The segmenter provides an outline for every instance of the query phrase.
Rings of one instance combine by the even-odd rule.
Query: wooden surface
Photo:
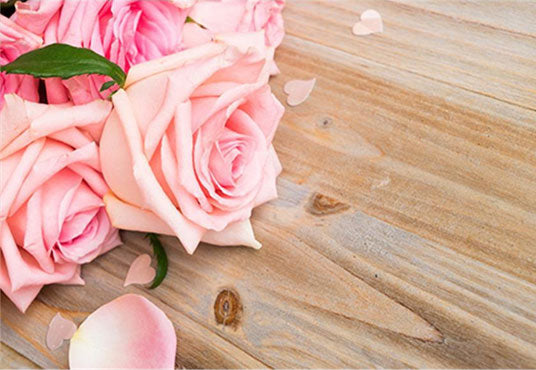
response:
[[[536,368],[536,21],[536,3],[529,1],[373,0],[289,1],[285,14],[288,36],[276,55],[282,74],[271,81],[275,94],[283,100],[282,86],[288,79],[317,77],[317,86],[307,103],[288,110],[274,142],[285,169],[279,181],[280,199],[255,210],[253,224],[263,249],[200,247],[194,256],[187,256],[174,238],[163,238],[170,258],[170,272],[163,285],[152,292],[138,287],[121,288],[130,261],[150,248],[139,233],[123,233],[124,245],[84,268],[85,287],[50,286],[45,289],[23,317],[5,297],[2,301],[2,367],[20,366],[67,367],[67,347],[50,353],[44,346],[46,325],[57,311],[80,322],[101,304],[129,291],[147,295],[170,316],[178,332],[177,366],[200,368],[275,367],[383,367]],[[354,37],[349,30],[362,11],[373,6],[384,16],[385,33],[366,37]],[[219,297],[229,302],[230,313],[214,306],[219,292],[228,290]]]

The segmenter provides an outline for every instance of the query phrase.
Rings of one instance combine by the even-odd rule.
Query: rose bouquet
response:
[[[45,0],[11,1],[1,0],[0,35],[0,289],[23,313],[45,284],[84,284],[79,267],[120,244],[118,229],[176,236],[190,254],[201,241],[217,245],[240,245],[259,248],[249,220],[253,208],[276,197],[276,179],[282,169],[271,141],[285,109],[271,93],[268,81],[278,71],[274,61],[274,50],[281,42],[284,32],[281,13],[285,0],[93,0],[89,1]]]

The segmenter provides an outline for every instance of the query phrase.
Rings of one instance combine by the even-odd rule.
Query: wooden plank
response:
[[[484,7],[481,0],[467,0],[463,1],[449,0],[394,0],[395,2],[409,5],[412,7],[449,16],[454,18],[459,22],[463,23],[468,22],[475,22],[481,25],[492,27],[511,32],[532,36],[536,36],[536,24],[532,21],[536,15],[536,8],[533,2],[528,0],[487,0]]]
[[[153,291],[121,285],[129,264],[138,254],[150,251],[141,234],[123,233],[126,244],[84,268],[85,287],[47,286],[24,317],[6,299],[2,300],[2,341],[41,367],[67,367],[67,346],[51,353],[43,346],[47,323],[58,310],[78,322],[103,303],[128,291],[149,296],[174,322],[179,340],[176,365],[197,368],[387,367],[536,368],[536,260],[533,253],[536,236],[536,53],[531,15],[536,6],[528,1],[503,15],[501,3],[468,1],[290,0],[285,14],[288,36],[276,55],[282,74],[271,81],[275,94],[283,100],[282,85],[290,79],[318,77],[318,84],[307,103],[288,110],[274,142],[285,169],[279,181],[280,199],[254,211],[254,228],[264,247],[261,251],[203,246],[192,256],[185,255],[175,238],[163,238],[170,258],[170,274],[161,287]],[[378,8],[385,19],[386,31],[378,36],[354,37],[349,30],[365,8]],[[226,301],[235,310],[226,311],[220,303]]]
[[[289,36],[279,55],[283,75],[273,80],[279,97],[285,98],[280,92],[286,76],[305,78],[318,77],[317,88],[306,104],[288,111],[283,125],[277,134],[276,147],[283,158],[286,176],[329,195],[335,196],[367,213],[520,276],[532,282],[536,281],[536,260],[533,256],[533,246],[536,239],[536,122],[534,112],[406,72],[391,68]],[[380,158],[362,158],[363,145],[370,151],[370,145],[383,154]],[[375,188],[376,183],[389,180],[389,186]],[[301,51],[308,49],[308,58],[303,58]],[[492,114],[492,110],[501,110],[502,114]]]
[[[533,37],[504,31],[479,24],[469,22],[461,24],[458,20],[446,15],[424,11],[414,7],[385,0],[360,0],[356,1],[338,0],[329,1],[329,7],[324,0],[300,1],[289,2],[286,10],[288,34],[322,45],[405,71],[423,76],[519,106],[536,110],[536,101],[535,97],[536,78],[532,72],[536,67],[536,54]],[[367,37],[357,37],[351,34],[351,27],[359,18],[359,13],[368,8],[377,9],[383,15],[386,32]],[[536,5],[532,4],[532,12],[526,15],[528,23]]]
[[[7,369],[17,369],[21,368],[30,369],[38,369],[39,367],[32,362],[25,358],[8,346],[0,342],[0,368]]]

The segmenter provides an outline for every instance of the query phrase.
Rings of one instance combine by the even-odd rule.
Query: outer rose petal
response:
[[[176,335],[172,323],[160,309],[145,298],[138,295],[128,294],[102,306],[90,315],[80,326],[78,330],[71,339],[69,353],[69,363],[71,369],[93,368],[108,368],[123,369],[134,368],[157,369],[173,369],[175,364],[176,342]]]
[[[5,261],[2,253],[0,251],[0,289],[15,305],[23,314],[35,298],[41,289],[43,285],[38,285],[30,286],[23,288],[19,289],[14,292],[12,291],[11,284],[5,263]]]
[[[115,197],[112,193],[107,193],[104,198],[106,209],[114,227],[120,229],[154,233],[174,236],[175,234],[172,229],[153,213],[123,202]],[[260,249],[262,245],[255,238],[251,224],[249,219],[230,224],[223,230],[219,232],[213,231],[209,231],[204,234],[201,241],[207,243],[215,245],[228,246],[232,245],[250,247],[256,249]]]
[[[198,0],[167,0],[176,6],[183,9],[189,8],[193,6],[197,1]]]
[[[209,42],[212,40],[212,36],[210,32],[204,29],[195,23],[185,23],[183,30],[183,38],[184,48],[189,49]]]
[[[16,5],[17,10],[14,15],[15,22],[25,28],[39,35],[43,33],[49,21],[63,5],[63,0],[30,0],[24,3],[22,2],[17,2]]]
[[[143,153],[140,135],[136,121],[128,96],[124,90],[120,90],[111,98],[114,104],[125,134],[131,157],[134,177],[143,199],[146,207],[149,208],[163,220],[173,229],[187,251],[191,254],[194,252],[203,234],[204,230],[185,218],[175,207],[168,198],[158,182],[147,161]]]

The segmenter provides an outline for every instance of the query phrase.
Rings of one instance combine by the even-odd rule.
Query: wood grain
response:
[[[177,365],[192,368],[322,368],[351,367],[536,368],[536,64],[536,4],[527,1],[289,0],[285,15],[288,34],[276,57],[282,73],[270,82],[276,95],[284,101],[282,87],[289,79],[317,77],[317,85],[307,103],[288,109],[274,141],[285,170],[278,183],[280,198],[254,211],[253,224],[263,249],[200,247],[194,256],[188,256],[174,238],[163,238],[170,261],[170,272],[162,286],[153,291],[121,285],[131,261],[149,249],[141,234],[123,233],[124,245],[83,268],[86,287],[47,286],[23,317],[7,299],[2,299],[2,341],[9,346],[9,359],[17,353],[42,367],[67,367],[67,347],[51,352],[43,346],[47,323],[58,310],[78,323],[98,306],[128,291],[143,294],[164,310],[175,324],[178,337]],[[377,8],[384,17],[385,33],[365,37],[352,36],[351,27],[365,8]],[[237,311],[221,312],[223,299]]]
[[[11,348],[4,344],[0,342],[0,368],[7,369],[18,368],[35,369],[39,368],[39,367],[19,354]]]

